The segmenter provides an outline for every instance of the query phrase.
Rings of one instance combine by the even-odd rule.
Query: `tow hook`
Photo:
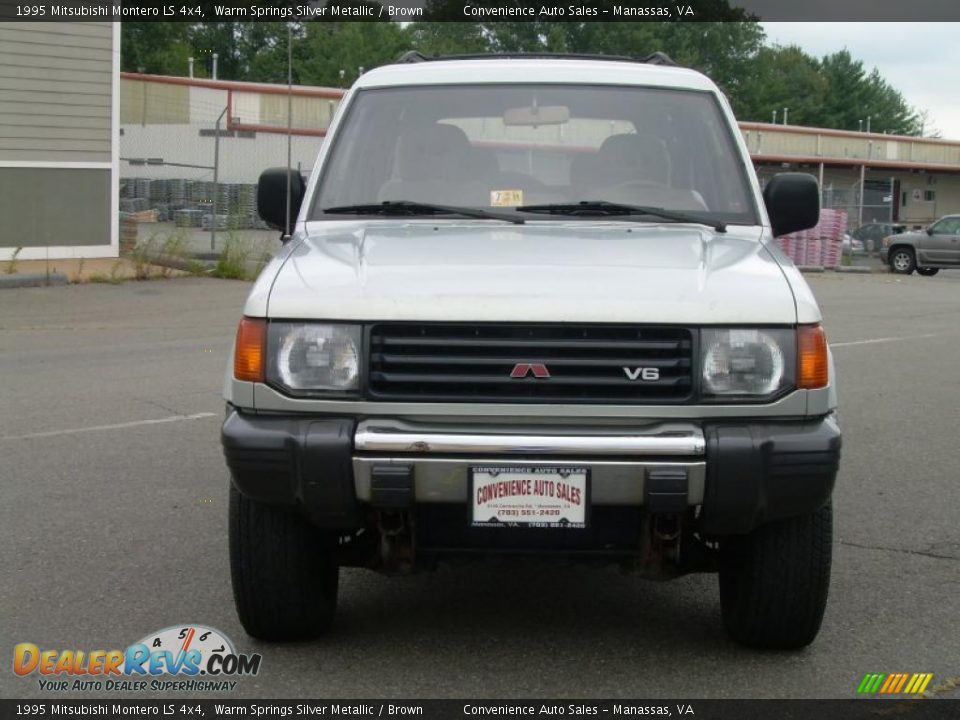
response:
[[[393,511],[381,511],[376,513],[377,529],[380,538],[379,547],[379,569],[383,572],[393,574],[407,574],[413,571],[414,563],[414,534],[412,518],[407,512]]]

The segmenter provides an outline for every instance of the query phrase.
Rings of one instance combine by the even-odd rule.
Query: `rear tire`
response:
[[[915,256],[912,250],[908,248],[900,247],[895,249],[890,253],[889,260],[889,264],[892,272],[907,275],[912,274],[916,267],[916,263]]]
[[[332,623],[336,609],[339,573],[337,558],[337,536],[314,528],[302,517],[288,510],[244,498],[231,483],[229,511],[229,541],[232,582],[235,602],[240,622],[249,635],[266,641],[290,641],[316,638],[325,632]]]
[[[820,628],[828,596],[832,551],[832,507],[827,505],[814,513],[761,526],[748,535],[728,538],[721,541],[719,578],[722,618],[726,631],[734,641],[750,647],[776,649],[799,649],[813,642]]]
[[[917,270],[918,274],[922,276],[929,277],[936,275],[939,271],[939,268],[918,267]]]

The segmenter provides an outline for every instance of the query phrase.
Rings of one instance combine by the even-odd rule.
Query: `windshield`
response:
[[[656,88],[612,86],[486,84],[480,85],[402,87],[359,91],[351,104],[328,158],[311,208],[310,219],[331,218],[323,209],[392,201],[409,201],[475,208],[511,210],[523,205],[602,201],[682,211],[685,215],[730,223],[757,224],[744,168],[716,99],[710,93]]]

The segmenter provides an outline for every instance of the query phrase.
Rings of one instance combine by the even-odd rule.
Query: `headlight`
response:
[[[280,323],[269,323],[268,337],[269,351],[267,380],[294,392],[324,391],[343,392],[357,390],[359,385],[362,327],[355,325],[308,323]]]
[[[702,382],[704,395],[727,396],[769,396],[792,384],[795,371],[795,331],[784,329],[707,329],[702,332]]]

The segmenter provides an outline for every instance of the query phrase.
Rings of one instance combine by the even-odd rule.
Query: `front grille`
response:
[[[385,400],[606,403],[636,403],[681,402],[692,397],[693,334],[685,328],[602,325],[385,323],[373,325],[370,332],[369,393],[372,398]],[[636,374],[638,368],[657,368],[658,380],[629,379],[624,367]],[[524,377],[510,377],[521,372]]]

